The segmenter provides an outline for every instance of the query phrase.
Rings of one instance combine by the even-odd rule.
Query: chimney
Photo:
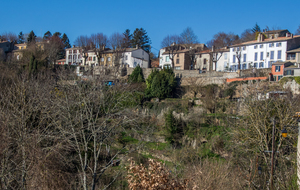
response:
[[[137,50],[139,47],[137,43],[136,48]]]
[[[75,48],[75,45],[73,45],[73,48]]]
[[[264,41],[264,37],[265,37],[263,33],[259,33],[257,38],[257,42],[259,42]]]

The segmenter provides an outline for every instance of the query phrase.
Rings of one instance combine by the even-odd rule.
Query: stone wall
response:
[[[226,83],[226,79],[240,78],[253,77],[268,77],[268,75],[271,71],[271,69],[254,69],[241,70],[240,77],[238,72],[222,72],[212,71],[204,73],[199,73],[199,70],[175,70],[174,72],[178,82],[178,84],[184,86],[194,84],[198,85],[217,84],[222,84]],[[120,78],[127,77],[133,72],[134,68],[124,67],[110,67],[98,66],[93,68],[93,72],[95,76],[106,75],[114,76]],[[160,68],[142,68],[145,80],[151,73],[155,69],[161,70]]]

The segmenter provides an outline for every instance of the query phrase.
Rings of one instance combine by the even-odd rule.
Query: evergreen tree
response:
[[[25,42],[24,39],[24,34],[21,32],[23,31],[21,31],[18,36],[18,40],[17,43],[20,44],[24,43]]]
[[[139,65],[137,65],[132,73],[129,77],[128,81],[131,83],[141,82],[145,82],[142,69]]]
[[[28,36],[27,41],[29,43],[35,43],[36,39],[36,36],[34,32],[32,31],[31,31]]]
[[[65,33],[64,33],[61,40],[62,40],[62,41],[64,45],[65,50],[67,48],[71,48],[70,42],[69,39]]]
[[[149,53],[150,51],[150,46],[151,42],[149,37],[148,36],[146,31],[142,28],[138,29],[137,27],[133,34],[133,36],[131,42],[132,47],[136,47],[137,44],[138,46],[138,47],[143,49],[144,50]]]
[[[150,98],[153,97],[159,98],[161,99],[165,98],[172,97],[174,89],[175,89],[176,85],[175,75],[174,74],[172,69],[168,69],[164,68],[164,69],[158,72],[157,70],[153,71],[149,76],[146,81],[147,88],[146,89],[146,96]]]
[[[131,48],[132,46],[131,47],[132,34],[130,34],[130,30],[128,29],[122,34],[124,35],[123,44],[123,48]]]
[[[43,39],[45,40],[49,40],[52,36],[51,32],[49,31],[48,31],[44,34]]]
[[[52,35],[54,36],[58,36],[57,37],[61,38],[61,33],[60,32],[56,32]]]
[[[254,27],[252,29],[253,34],[254,33],[261,32],[261,30],[257,23],[256,23]]]

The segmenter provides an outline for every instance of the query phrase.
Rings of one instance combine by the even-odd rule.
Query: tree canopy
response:
[[[180,35],[183,44],[194,44],[198,43],[198,38],[196,34],[194,32],[191,27],[187,27],[187,28],[183,30],[183,31]]]
[[[144,50],[149,53],[150,51],[150,46],[151,42],[150,39],[147,34],[146,30],[145,30],[142,28],[138,29],[137,27],[133,34],[132,40],[131,41],[132,47],[136,47],[136,45]]]
[[[128,81],[131,83],[141,82],[145,82],[142,69],[139,65],[137,65],[132,73],[129,77]]]
[[[28,43],[31,43],[36,41],[36,37],[37,37],[33,31],[33,29],[29,34],[27,40]]]
[[[239,42],[239,36],[234,34],[235,33],[230,33],[220,32],[216,34],[215,34],[212,40],[208,42],[208,46],[210,47],[215,46],[216,48],[220,48],[228,46],[235,44]]]
[[[146,89],[146,96],[150,98],[150,97],[154,97],[162,99],[172,97],[177,83],[176,84],[175,76],[173,70],[168,68],[164,68],[164,69],[160,71],[156,70],[152,71],[146,81],[147,88]]]

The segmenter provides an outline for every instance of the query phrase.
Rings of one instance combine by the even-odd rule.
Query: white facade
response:
[[[74,65],[81,65],[82,63],[82,57],[81,52],[83,51],[79,48],[75,47],[71,48],[66,49],[66,60],[65,64]]]
[[[286,52],[291,49],[300,46],[300,36],[287,35],[286,37],[280,37],[273,39],[265,39],[259,35],[260,40],[251,41],[236,45],[230,46],[230,70],[234,71],[238,70],[238,62],[237,55],[240,55],[240,59],[241,69],[258,68],[271,68],[273,63],[280,61],[286,61]]]
[[[216,71],[226,71],[229,66],[230,60],[230,53],[229,51],[227,52],[223,52],[221,57],[219,58],[219,56],[222,54],[218,53],[218,56],[219,60],[216,63]]]
[[[172,60],[170,59],[170,55],[167,54],[163,55],[163,54],[166,50],[166,48],[162,48],[161,50],[160,48],[159,57],[159,67],[162,68],[166,66],[168,67],[172,67]]]
[[[127,65],[129,67],[134,68],[138,65],[140,65],[141,68],[149,68],[149,54],[145,51],[142,49],[129,49],[127,52],[126,50],[124,54],[123,52],[123,55],[121,59],[122,64]]]

